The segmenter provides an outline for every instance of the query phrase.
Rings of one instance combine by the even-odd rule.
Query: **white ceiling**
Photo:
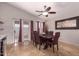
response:
[[[56,14],[52,14],[47,17],[48,18],[50,19],[51,17],[53,17],[58,14],[58,13],[69,8],[70,6],[72,6],[72,4],[74,4],[73,2],[8,2],[10,4],[14,6],[24,10],[24,11],[28,12],[38,17],[39,13],[35,12],[36,10],[44,10],[44,5],[46,5],[46,6],[51,6],[53,8],[50,11],[56,11],[57,13]],[[40,18],[46,18],[45,16],[39,16]],[[76,3],[75,3],[76,4]]]

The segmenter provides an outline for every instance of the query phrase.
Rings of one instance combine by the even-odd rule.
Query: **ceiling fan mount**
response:
[[[44,16],[48,17],[48,14],[56,14],[56,12],[52,11],[50,11],[51,9],[50,5],[48,8],[45,4],[44,7],[44,11],[41,11],[37,10],[35,11],[41,13],[37,16],[45,15]]]

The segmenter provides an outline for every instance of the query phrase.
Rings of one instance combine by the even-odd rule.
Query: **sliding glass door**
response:
[[[19,33],[20,25],[20,21],[15,21],[14,26],[14,43],[18,42],[19,38]]]
[[[26,42],[29,38],[29,23],[25,21],[22,20],[22,34],[21,32],[22,36],[22,41],[23,43],[26,39]],[[18,20],[19,21],[14,21],[14,43],[17,43],[19,39],[20,27],[20,21]]]
[[[25,21],[23,21],[23,41],[30,39],[29,38],[29,23]]]

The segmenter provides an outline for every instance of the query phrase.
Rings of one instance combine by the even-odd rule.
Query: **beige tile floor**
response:
[[[6,55],[9,56],[79,56],[79,48],[72,45],[61,42],[59,42],[59,51],[56,50],[56,46],[55,49],[55,53],[53,53],[53,48],[49,48],[45,50],[44,51],[42,47],[41,50],[40,50],[34,46],[33,46],[32,42],[26,41],[22,44],[19,44],[15,46],[14,44],[10,45],[7,45],[6,50]]]

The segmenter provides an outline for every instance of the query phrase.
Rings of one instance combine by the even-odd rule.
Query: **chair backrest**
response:
[[[56,32],[54,38],[54,43],[58,43],[58,40],[60,36],[60,32]]]
[[[48,31],[48,33],[47,34],[52,36],[53,38],[53,31]]]
[[[53,31],[49,31],[45,34],[49,35],[53,35]]]
[[[53,31],[48,31],[49,36],[50,35],[53,35]]]

